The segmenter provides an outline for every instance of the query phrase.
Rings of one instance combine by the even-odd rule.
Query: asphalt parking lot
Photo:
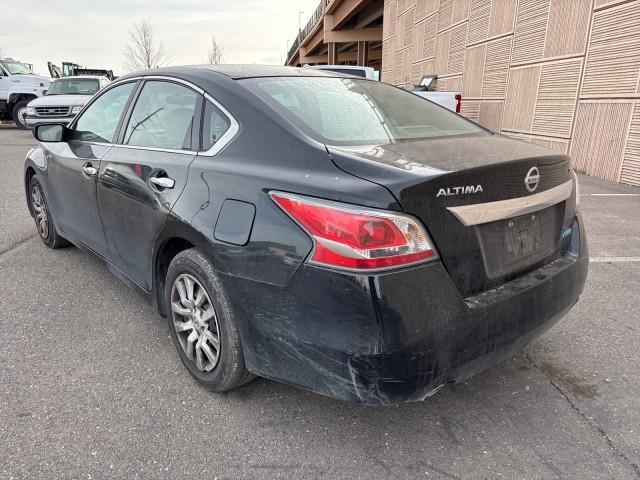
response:
[[[51,251],[40,242],[23,197],[22,167],[26,151],[36,143],[29,132],[0,127],[0,403],[0,479],[197,478],[321,478],[544,479],[640,479],[640,189],[582,177],[581,202],[589,237],[592,260],[587,287],[579,303],[564,320],[512,359],[460,385],[448,386],[424,402],[388,408],[368,408],[347,404],[260,379],[232,393],[217,395],[198,386],[182,367],[165,324],[138,295],[112,276],[99,261],[75,248]]]

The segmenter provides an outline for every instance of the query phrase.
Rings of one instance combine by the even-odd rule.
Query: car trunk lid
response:
[[[568,157],[531,144],[495,135],[474,135],[464,137],[405,142],[391,145],[361,148],[327,147],[334,161],[341,169],[384,186],[393,193],[404,211],[421,219],[427,228],[451,277],[464,297],[495,287],[555,258],[561,253],[564,231],[571,225],[574,209],[571,193],[573,189]]]

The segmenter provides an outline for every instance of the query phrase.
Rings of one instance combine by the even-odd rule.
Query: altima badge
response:
[[[529,192],[533,192],[537,189],[540,179],[540,175],[538,167],[532,167],[528,172],[525,178],[524,182],[526,187]]]
[[[477,186],[470,185],[472,186],[460,186],[443,188],[439,189],[436,197],[447,196],[445,197],[467,194],[474,194],[483,192],[483,189],[481,185],[475,185]]]

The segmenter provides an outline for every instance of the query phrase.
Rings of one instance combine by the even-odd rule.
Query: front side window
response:
[[[210,102],[206,102],[204,114],[203,137],[203,150],[208,150],[212,148],[228,130],[230,127],[231,123],[229,119],[223,112]]]
[[[75,94],[82,95],[92,95],[99,91],[100,87],[98,79],[58,79],[52,83],[46,94],[49,95],[71,95]]]
[[[267,77],[242,80],[245,86],[288,120],[313,138],[323,143],[333,145],[382,145],[409,140],[427,139],[472,134],[483,134],[484,130],[466,119],[413,94],[380,82],[349,78],[313,77]]]
[[[123,143],[127,145],[177,150],[184,149],[190,149],[192,131],[196,106],[201,95],[190,89],[172,82],[158,81],[148,81],[144,86],[137,100],[126,129]]]
[[[115,87],[107,91],[93,102],[84,112],[77,121],[74,128],[72,139],[79,140],[106,143],[113,143],[117,127],[128,100],[135,86],[135,82],[130,82]]]

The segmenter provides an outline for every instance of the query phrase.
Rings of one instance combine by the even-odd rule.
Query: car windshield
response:
[[[247,88],[314,139],[329,145],[383,145],[402,141],[486,133],[483,129],[468,120],[414,94],[381,82],[369,81],[350,78],[314,77],[267,77],[247,79],[242,82]]]
[[[67,95],[71,94],[88,95],[93,95],[100,89],[100,85],[98,79],[58,79],[51,84],[49,89],[46,95]]]
[[[33,72],[29,65],[18,62],[12,62],[4,61],[1,62],[5,69],[9,71],[9,73],[13,75],[24,74],[32,74]]]

